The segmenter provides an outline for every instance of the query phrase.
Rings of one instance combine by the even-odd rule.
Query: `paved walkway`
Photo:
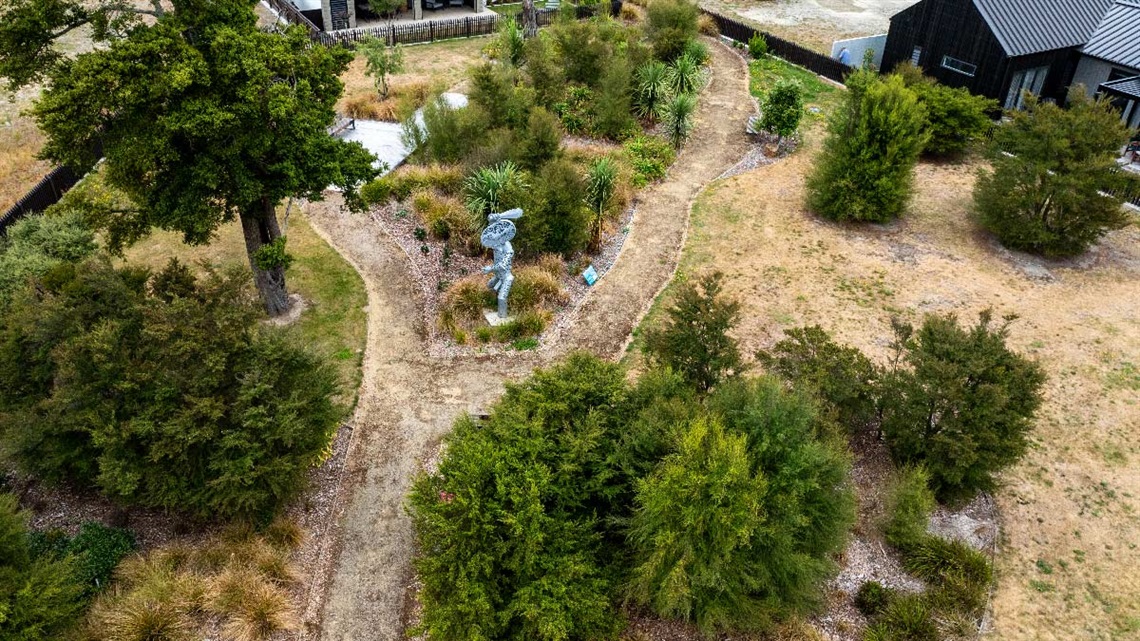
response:
[[[495,358],[438,359],[428,358],[416,326],[420,315],[403,253],[369,217],[342,213],[336,200],[309,207],[312,226],[360,271],[368,291],[369,340],[364,360],[364,379],[354,420],[355,432],[349,454],[348,478],[341,490],[338,539],[329,543],[334,561],[326,599],[314,598],[305,617],[314,637],[327,641],[395,641],[403,639],[405,602],[412,575],[413,531],[404,507],[405,496],[423,458],[431,453],[459,415],[487,408],[501,395],[504,381],[523,379],[531,370],[572,349],[588,349],[607,358],[619,358],[633,329],[672,276],[685,238],[691,203],[700,190],[738,160],[748,147],[743,132],[753,108],[744,61],[726,46],[713,45],[711,84],[702,96],[693,137],[664,181],[642,193],[630,234],[616,264],[580,308],[575,326],[565,332],[554,349]]]

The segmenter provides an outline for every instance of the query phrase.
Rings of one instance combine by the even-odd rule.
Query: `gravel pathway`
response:
[[[313,227],[359,271],[368,289],[369,342],[364,359],[364,375],[348,453],[347,472],[332,516],[338,524],[324,542],[321,556],[327,560],[328,576],[315,577],[304,615],[308,639],[334,641],[394,641],[402,639],[406,588],[411,581],[412,529],[403,504],[413,478],[461,413],[483,411],[501,395],[504,381],[523,379],[532,369],[572,349],[586,349],[608,358],[620,357],[636,324],[672,277],[686,233],[692,201],[702,188],[739,160],[749,146],[743,130],[753,110],[744,61],[727,47],[710,42],[712,79],[701,99],[694,136],[663,181],[641,193],[630,233],[615,264],[578,309],[575,320],[550,347],[539,351],[452,359],[427,356],[417,290],[409,276],[406,256],[370,216],[343,214],[336,199],[311,205],[308,214]]]

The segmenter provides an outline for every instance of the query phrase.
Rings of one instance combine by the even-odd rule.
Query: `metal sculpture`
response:
[[[483,268],[483,272],[493,274],[488,284],[489,289],[497,292],[498,318],[507,319],[507,300],[514,279],[511,269],[513,261],[514,251],[510,242],[516,234],[517,230],[513,222],[523,215],[523,211],[517,208],[505,212],[488,215],[489,224],[483,231],[480,238],[482,246],[493,250],[493,264]]]

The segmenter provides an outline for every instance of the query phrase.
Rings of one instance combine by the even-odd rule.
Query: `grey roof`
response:
[[[972,0],[978,10],[986,20],[1008,56],[1012,57],[1072,47],[1079,47],[1087,43],[1114,0]]]
[[[1092,56],[1125,66],[1140,69],[1140,3],[1135,0],[1118,0],[1107,13],[1083,50],[1086,55]]]
[[[1140,98],[1140,76],[1135,76],[1101,84],[1100,88],[1108,88],[1120,94],[1136,98]]]

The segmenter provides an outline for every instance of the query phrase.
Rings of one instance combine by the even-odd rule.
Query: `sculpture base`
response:
[[[497,310],[487,309],[483,309],[484,316],[490,326],[494,327],[513,321],[514,317],[509,316],[505,318],[499,318]]]

